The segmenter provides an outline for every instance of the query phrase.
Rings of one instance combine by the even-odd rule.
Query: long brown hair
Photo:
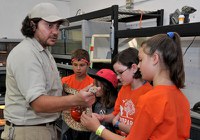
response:
[[[31,19],[27,16],[26,16],[22,23],[22,26],[21,31],[24,36],[27,37],[33,38],[34,36],[34,32],[35,34],[34,28],[37,28],[38,23],[41,19],[42,18],[37,18]],[[34,23],[33,25],[31,22],[31,21]]]
[[[103,93],[102,97],[97,97],[97,101],[98,100],[102,103],[103,107],[107,108],[108,109],[114,107],[117,96],[117,89],[112,86],[109,86],[111,85],[107,82],[103,80],[97,79],[95,79],[95,80],[100,82],[102,85],[102,89]]]
[[[144,52],[148,55],[153,55],[155,51],[158,51],[163,62],[165,66],[169,71],[170,77],[173,82],[178,88],[182,88],[186,86],[184,85],[185,81],[185,75],[183,61],[183,56],[181,46],[180,36],[175,32],[170,32],[166,34],[159,34],[152,37],[143,43],[147,45],[144,45]]]

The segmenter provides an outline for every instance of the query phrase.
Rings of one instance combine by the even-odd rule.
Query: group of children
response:
[[[190,128],[191,124],[190,115],[190,107],[188,101],[180,89],[184,87],[185,77],[180,39],[179,35],[174,32],[169,32],[166,34],[159,34],[154,36],[143,42],[139,50],[132,48],[127,48],[116,55],[113,59],[112,63],[114,71],[107,69],[102,69],[97,72],[87,74],[90,63],[88,52],[82,49],[76,50],[72,55],[72,65],[74,73],[75,74],[62,78],[63,85],[67,85],[67,88],[72,89],[71,91],[77,91],[92,83],[96,86],[102,88],[95,94],[96,98],[96,102],[92,107],[92,113],[90,117],[81,107],[78,107],[79,116],[75,123],[77,123],[79,127],[72,127],[71,118],[69,123],[66,118],[64,121],[62,131],[62,140],[112,140],[123,140],[121,139],[130,140],[167,140],[171,139],[176,140],[186,140],[190,135]],[[117,90],[119,80],[122,86],[118,92]],[[77,128],[82,128],[82,132]],[[64,110],[63,115],[67,114]],[[65,91],[69,94],[69,90]]]

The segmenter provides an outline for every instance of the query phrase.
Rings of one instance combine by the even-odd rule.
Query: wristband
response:
[[[119,123],[121,122],[117,121],[114,126],[116,129],[119,129]]]
[[[103,125],[100,125],[96,131],[96,135],[101,136],[102,133],[105,128]]]

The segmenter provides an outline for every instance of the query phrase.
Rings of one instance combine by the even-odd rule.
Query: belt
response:
[[[6,125],[10,126],[13,125],[11,126],[22,127],[35,126],[42,126],[55,125],[55,121],[47,123],[38,124],[32,125],[17,125],[12,123],[8,121],[6,121]]]

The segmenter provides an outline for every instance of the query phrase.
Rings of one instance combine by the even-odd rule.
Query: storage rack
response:
[[[200,22],[194,22],[196,23],[191,23],[175,25],[170,25],[155,27],[151,27],[140,29],[136,29],[116,31],[116,38],[120,38],[137,37],[146,37],[154,35],[160,33],[166,33],[170,31],[173,32],[177,32],[182,37],[199,36],[200,36]]]
[[[103,17],[106,17],[105,19],[109,22],[114,21],[113,25],[114,27],[114,50],[112,56],[112,57],[116,55],[118,52],[118,39],[121,38],[145,37],[147,37],[160,33],[165,33],[171,31],[179,33],[180,37],[200,36],[200,22],[191,23],[176,25],[169,25],[163,26],[163,21],[164,11],[163,9],[146,13],[144,13],[143,18],[143,20],[148,19],[156,18],[157,20],[157,27],[150,27],[138,29],[118,30],[118,22],[125,22],[138,21],[140,18],[141,13],[137,12],[135,13],[120,11],[118,5],[113,5],[111,7],[80,15],[68,18],[69,22],[74,22],[79,21],[84,19],[87,20],[96,20]],[[120,15],[130,15],[121,18]],[[110,16],[110,19],[108,18],[107,17]]]
[[[111,35],[111,38],[113,35],[114,40],[115,41],[111,42],[111,48],[113,48],[112,57],[113,58],[118,52],[118,39],[124,37],[131,37],[128,35],[132,32],[134,32],[131,30],[124,30],[126,31],[118,30],[118,22],[128,22],[139,21],[142,13],[143,14],[142,19],[143,20],[152,19],[156,19],[157,25],[157,26],[161,26],[163,25],[163,21],[164,11],[163,9],[155,11],[146,11],[134,10],[130,10],[120,9],[118,5],[114,5],[110,7],[100,10],[95,11],[88,13],[72,17],[66,18],[70,21],[68,22],[76,22],[82,20],[89,20],[102,21],[111,22],[113,25],[113,31]],[[127,31],[130,32],[127,34],[124,34],[125,31],[127,33]],[[134,30],[135,33],[135,28]],[[137,36],[136,34],[135,37]]]

